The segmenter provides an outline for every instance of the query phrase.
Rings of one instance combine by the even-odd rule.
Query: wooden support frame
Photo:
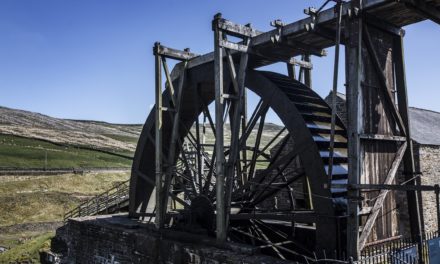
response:
[[[216,224],[217,240],[222,243],[226,241],[230,211],[230,204],[235,172],[241,172],[241,164],[237,164],[236,162],[240,155],[240,146],[244,143],[239,140],[240,125],[242,129],[244,139],[246,124],[246,93],[244,85],[250,49],[249,48],[251,38],[261,33],[251,28],[250,25],[239,25],[222,18],[221,14],[217,14],[214,18],[212,25],[214,33],[214,63],[215,85],[215,108],[216,114],[215,125],[216,139],[215,143],[216,163]],[[231,100],[228,110],[230,112],[231,134],[231,138],[228,161],[225,160],[224,141],[223,127],[224,123],[223,115],[225,110],[224,105],[226,100]],[[225,94],[223,60],[225,56],[232,85],[233,94]],[[240,58],[238,71],[237,72],[231,50],[240,52]],[[237,37],[243,40],[239,43],[234,43],[227,40],[227,35]],[[243,179],[236,179],[244,182],[249,179],[241,178]],[[242,156],[246,157],[245,149]]]
[[[172,166],[164,166],[164,161],[166,160],[165,164],[173,164],[175,157],[176,146],[179,136],[178,130],[180,119],[180,102],[182,97],[187,61],[197,56],[196,54],[190,53],[188,48],[182,51],[166,47],[156,42],[153,49],[153,53],[155,57],[155,121],[155,170],[156,178],[155,182],[156,192],[156,197],[155,226],[159,229],[164,227],[164,224],[169,196],[185,205],[183,201],[179,201],[180,199],[170,193],[169,186],[171,181],[173,170]],[[167,111],[174,114],[173,119],[173,125],[171,139],[171,145],[166,157],[163,152],[162,138],[163,111]],[[165,58],[168,58],[183,61],[184,65],[180,73],[180,77],[177,92],[174,88],[173,81]],[[165,73],[166,81],[165,89],[169,90],[173,108],[167,108],[163,107],[162,90],[162,73]]]

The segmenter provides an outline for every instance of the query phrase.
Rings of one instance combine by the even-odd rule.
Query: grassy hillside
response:
[[[70,210],[82,202],[109,189],[115,185],[129,178],[129,173],[91,173],[83,175],[73,174],[50,176],[34,176],[30,177],[18,176],[0,176],[0,245],[11,249],[0,255],[0,263],[6,263],[17,260],[32,259],[35,263],[39,263],[36,259],[40,248],[45,247],[56,227],[62,224],[64,213]]]
[[[0,167],[15,167],[20,168],[43,167],[47,150],[49,168],[82,167],[111,167],[126,166],[128,161],[108,155],[113,153],[129,157],[133,156],[142,125],[137,124],[133,125],[113,124],[104,122],[62,119],[22,110],[0,107],[0,158],[3,162]],[[98,150],[108,153],[105,155],[101,154],[92,150]]]
[[[0,135],[0,168],[17,168],[21,169],[32,168],[67,168],[90,167],[128,167],[132,164],[130,159],[96,151],[77,148],[70,146],[62,146],[38,140],[25,138],[9,135]]]
[[[91,173],[83,175],[71,174],[53,176],[29,177],[0,178],[0,219],[0,227],[5,226],[33,222],[61,221],[65,213],[84,200],[101,193],[110,188],[116,183],[129,179],[129,172],[124,173]]]

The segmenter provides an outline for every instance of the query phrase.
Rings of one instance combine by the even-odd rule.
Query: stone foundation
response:
[[[218,245],[214,238],[194,234],[168,230],[161,232],[155,231],[153,224],[145,224],[129,218],[125,215],[106,215],[108,216],[89,217],[70,219],[66,225],[58,229],[52,243],[52,251],[62,255],[62,263],[111,263],[115,264],[136,263],[210,263],[214,264],[227,263],[235,264],[250,263],[289,263],[271,257],[260,254],[252,248],[245,245],[232,244]]]

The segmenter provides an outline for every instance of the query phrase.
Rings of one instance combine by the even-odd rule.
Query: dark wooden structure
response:
[[[422,222],[419,204],[420,182],[414,172],[413,152],[410,137],[403,48],[404,31],[400,27],[428,19],[440,23],[440,1],[404,0],[354,0],[350,2],[335,1],[335,7],[325,10],[307,9],[308,18],[289,24],[273,21],[274,31],[260,32],[248,25],[239,25],[215,15],[212,25],[214,36],[214,52],[200,56],[190,52],[171,49],[156,43],[154,50],[156,58],[156,107],[147,120],[140,139],[134,160],[130,188],[130,215],[148,221],[154,220],[157,228],[185,228],[216,235],[219,242],[234,241],[259,247],[263,252],[285,259],[307,258],[313,254],[338,258],[344,253],[357,259],[366,242],[396,236],[398,221],[394,213],[387,213],[395,204],[392,185],[406,190],[413,241],[421,240]],[[335,45],[339,49],[339,43],[345,45],[348,127],[344,126],[335,113],[312,89],[311,56],[325,56],[325,49]],[[261,142],[266,128],[265,119],[269,111],[275,112],[285,127],[264,146]],[[287,190],[291,198],[289,211],[260,206],[268,199],[272,199],[283,189]],[[287,62],[289,76],[255,70],[276,62]],[[290,185],[301,179],[305,190],[301,194],[308,203],[300,205]],[[252,91],[260,100],[252,113],[247,105],[247,90]],[[293,148],[286,152],[280,151],[268,155],[268,149],[276,143],[283,149],[289,140],[293,141]],[[397,182],[396,174],[401,162],[404,168],[405,182]],[[182,61],[169,73],[166,58]],[[286,173],[293,160],[298,160],[301,166]],[[229,42],[228,36],[239,38],[239,42]],[[214,104],[215,114],[211,114],[210,102]],[[208,133],[215,142],[207,142]],[[163,74],[166,79],[164,90],[162,79]]]

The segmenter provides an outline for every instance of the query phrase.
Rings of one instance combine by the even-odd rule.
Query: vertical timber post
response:
[[[312,69],[304,69],[304,84],[310,88],[312,88]],[[304,61],[307,62],[311,63],[311,55],[309,54],[305,54],[304,57]]]
[[[295,64],[293,63],[286,63],[288,75],[292,80],[296,80]]]
[[[406,132],[407,148],[403,160],[405,179],[405,181],[408,181],[407,185],[420,185],[420,178],[418,177],[414,178],[415,167],[414,160],[413,144],[412,143],[410,129],[410,123],[408,111],[408,103],[405,71],[403,41],[403,31],[401,31],[400,36],[394,37],[394,52],[393,50],[395,64],[396,84],[397,95],[399,112],[403,122]],[[419,263],[424,263],[423,255],[422,230],[423,230],[422,223],[422,211],[420,207],[421,195],[421,191],[407,191],[407,197],[411,232],[412,240],[418,243],[419,256]]]
[[[225,197],[225,193],[224,154],[224,145],[223,116],[224,103],[223,90],[223,48],[218,45],[223,36],[222,32],[218,27],[218,22],[221,17],[220,13],[215,16],[213,21],[214,39],[214,58],[215,102],[215,125],[216,139],[215,143],[216,159],[216,233],[217,241],[221,243],[225,242],[226,238]]]
[[[361,91],[362,69],[362,17],[359,13],[362,6],[362,0],[353,0],[351,3],[352,16],[348,20],[346,25],[348,40],[346,46],[346,84],[348,123],[347,134],[348,132],[348,155],[349,159],[348,174],[348,184],[359,184],[361,175],[360,164],[360,157],[361,153],[360,148],[361,114]],[[359,220],[358,218],[359,208],[357,200],[349,200],[360,195],[359,190],[348,189],[348,203],[347,207],[348,215],[346,226],[347,231],[346,244],[347,257],[352,257],[357,260],[360,254],[358,246],[359,234]]]
[[[155,99],[156,103],[155,116],[155,168],[156,200],[156,211],[155,224],[158,229],[163,227],[163,222],[162,215],[163,207],[161,203],[162,201],[162,135],[162,70],[161,72],[162,64],[161,57],[158,51],[160,44],[159,42],[156,42],[153,50],[155,57]]]

